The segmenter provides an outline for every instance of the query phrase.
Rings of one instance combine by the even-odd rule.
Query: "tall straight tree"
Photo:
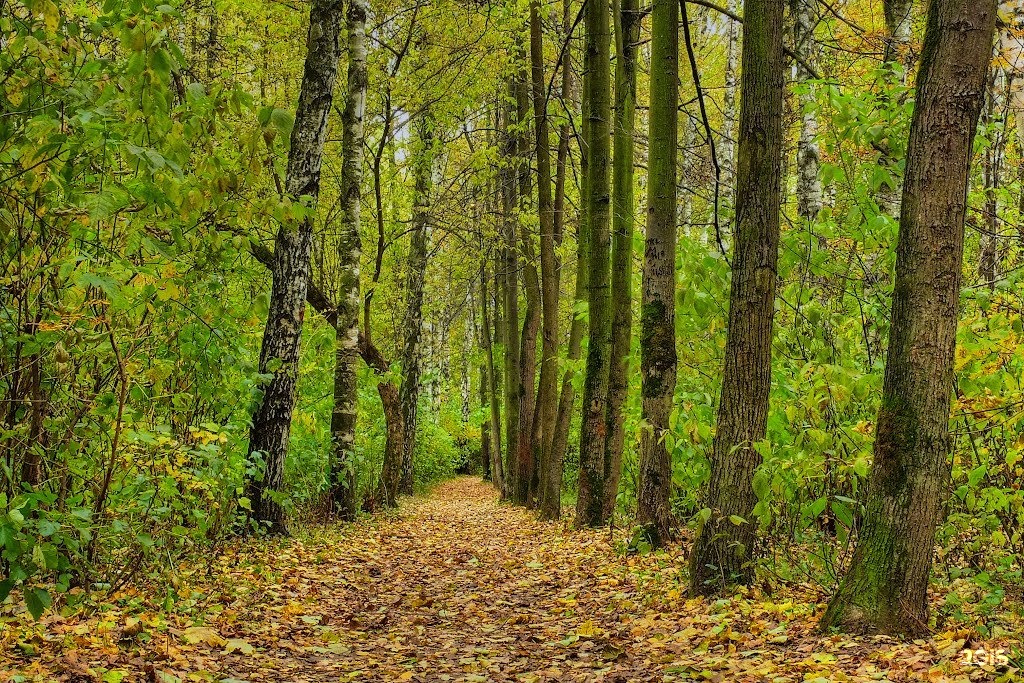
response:
[[[433,177],[434,145],[434,120],[429,109],[421,113],[417,127],[417,137],[413,163],[414,191],[411,239],[407,261],[406,286],[407,306],[403,323],[404,335],[402,354],[402,380],[400,389],[404,432],[400,493],[411,494],[414,486],[413,455],[415,449],[421,363],[421,342],[423,323],[422,309],[430,232],[430,207]]]
[[[557,384],[559,332],[558,307],[559,285],[559,269],[555,245],[556,240],[551,172],[549,122],[545,86],[543,30],[540,13],[540,0],[532,0],[530,7],[530,38],[531,78],[537,165],[538,210],[540,233],[542,327],[542,356],[533,432],[533,456],[535,469],[538,474],[537,499],[544,497],[539,480],[543,479],[543,461],[550,453],[557,408],[558,390]]]
[[[347,15],[348,53],[347,96],[342,118],[343,128],[343,156],[341,186],[342,218],[338,243],[338,259],[341,272],[337,310],[334,403],[331,426],[334,451],[331,469],[331,496],[335,513],[343,520],[353,520],[357,512],[354,452],[357,415],[357,382],[356,367],[360,357],[359,329],[360,325],[360,261],[361,255],[360,214],[363,161],[364,118],[367,86],[366,0],[349,0]]]
[[[545,459],[545,471],[540,513],[541,519],[554,520],[561,516],[561,491],[564,463],[576,393],[572,370],[567,368],[563,374],[549,452]],[[580,310],[586,301],[587,291],[587,275],[588,221],[585,201],[581,206],[577,234],[576,267],[573,301],[573,316],[570,328],[567,352],[567,366],[578,360],[582,352],[582,342],[586,329],[585,319]],[[563,11],[564,38],[567,42],[563,61],[563,102],[571,102],[571,44],[570,1],[565,0]],[[582,183],[581,196],[586,196],[586,179],[588,175],[588,152],[586,142],[589,136],[589,126],[586,101],[584,97],[581,121],[582,134],[578,137],[580,149],[580,176]],[[564,223],[564,209],[557,208],[564,203],[564,166],[560,169],[561,183],[556,183],[561,191],[556,192],[555,221],[559,234]],[[587,77],[584,71],[583,80],[584,84],[583,91],[587,89]]]
[[[634,137],[636,101],[636,52],[639,39],[641,17],[638,0],[617,0],[615,4],[615,38],[616,48],[613,145],[614,157],[612,196],[611,334],[604,467],[603,518],[608,519],[614,512],[621,472],[624,441],[624,406],[628,390],[628,362],[632,329],[632,247],[634,227]],[[661,143],[661,137],[653,138]]]
[[[299,220],[282,224],[276,236],[269,311],[262,342],[259,364],[260,373],[272,375],[253,416],[248,450],[250,458],[258,452],[263,458],[263,477],[249,479],[246,488],[254,519],[276,533],[286,533],[284,510],[269,492],[279,491],[282,483],[292,413],[294,408],[301,336],[309,280],[314,205],[304,209]],[[291,201],[315,200],[319,193],[322,155],[340,55],[339,36],[343,5],[335,0],[312,0],[305,63],[291,139],[284,192]]]
[[[519,431],[521,407],[520,379],[519,308],[518,302],[519,270],[516,206],[518,180],[514,163],[517,157],[517,143],[514,131],[516,86],[512,81],[509,85],[509,101],[503,111],[502,124],[504,159],[501,168],[501,190],[503,247],[501,252],[503,256],[502,268],[500,273],[503,329],[501,334],[504,344],[504,365],[505,429],[506,441],[505,445],[506,465],[503,469],[502,490],[503,497],[510,497],[513,492],[517,458],[519,451]]]
[[[585,51],[584,70],[587,75],[585,93],[589,130],[587,145],[589,155],[585,198],[589,234],[588,257],[588,303],[590,326],[583,394],[583,414],[581,423],[579,488],[576,511],[576,526],[598,526],[603,523],[604,463],[611,323],[609,287],[610,235],[610,184],[611,148],[610,54],[611,34],[608,6],[601,2],[587,2],[585,10]]]
[[[532,221],[524,219],[532,213],[531,145],[529,131],[531,102],[529,69],[525,68],[516,76],[515,86],[517,119],[517,168],[519,205],[517,219],[522,259],[520,266],[524,288],[526,307],[523,318],[520,346],[518,389],[520,406],[518,445],[518,452],[515,456],[513,502],[522,505],[531,505],[531,488],[535,467],[533,438],[536,407],[537,351],[542,312],[541,291],[537,270]]]
[[[671,460],[664,438],[668,429],[676,378],[675,315],[675,269],[677,190],[676,182],[678,121],[678,40],[679,6],[677,0],[654,0],[652,11],[650,137],[647,215],[642,291],[641,336],[642,415],[644,426],[641,443],[637,519],[650,543],[658,547],[667,539],[670,529]]]
[[[783,24],[785,0],[749,0],[745,1],[741,64],[741,92],[734,242],[728,328],[720,402],[711,457],[711,473],[704,492],[705,506],[711,511],[698,536],[691,557],[692,588],[700,594],[715,594],[731,583],[749,583],[753,573],[752,559],[757,528],[751,514],[758,499],[752,487],[753,473],[762,460],[754,445],[765,437],[771,376],[771,355],[780,223],[782,126],[784,84]]]
[[[969,174],[973,141],[983,101],[995,25],[997,0],[931,0],[917,86],[916,106],[911,126],[903,191],[889,344],[865,517],[851,565],[823,617],[822,625],[856,631],[880,631],[908,636],[927,632],[927,591],[937,526],[943,514],[943,499],[948,485],[951,444],[949,428]]]

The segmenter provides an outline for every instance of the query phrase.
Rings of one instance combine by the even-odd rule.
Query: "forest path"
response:
[[[169,613],[160,596],[133,588],[104,603],[101,610],[63,617],[53,614],[15,629],[0,627],[0,645],[19,644],[0,654],[0,674],[18,672],[27,680],[184,682],[189,681],[402,681],[641,682],[706,680],[722,682],[951,681],[990,680],[980,668],[961,669],[964,633],[948,633],[910,645],[815,634],[820,595],[806,588],[769,597],[757,593],[710,602],[683,596],[685,558],[678,546],[664,553],[625,557],[615,551],[607,530],[578,531],[563,523],[542,523],[529,511],[498,503],[492,486],[465,476],[442,484],[428,497],[405,499],[398,513],[378,515],[354,524],[315,527],[289,539],[240,541],[203,560],[182,565],[176,575],[177,600]]]

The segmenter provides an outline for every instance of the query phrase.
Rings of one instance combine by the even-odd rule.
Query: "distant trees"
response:
[[[935,530],[940,520],[949,477],[950,434],[949,427],[961,277],[968,178],[974,136],[983,103],[995,25],[996,0],[934,0],[930,5],[917,86],[916,106],[910,134],[902,201],[889,345],[864,522],[851,565],[830,604],[821,624],[857,631],[876,630],[910,636],[927,631],[927,591],[934,549]]]

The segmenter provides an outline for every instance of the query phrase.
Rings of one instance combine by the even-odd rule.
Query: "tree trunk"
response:
[[[248,450],[250,458],[257,452],[263,455],[263,476],[259,479],[249,479],[246,488],[254,520],[268,526],[272,533],[286,533],[284,510],[274,496],[264,494],[281,490],[292,411],[294,406],[301,334],[309,279],[313,220],[312,206],[296,224],[282,224],[276,238],[272,272],[273,280],[268,317],[262,342],[259,364],[260,373],[272,376],[264,388],[263,396],[253,416]],[[286,195],[294,202],[305,196],[316,198],[319,192],[321,162],[339,57],[339,32],[341,20],[341,5],[327,0],[314,0],[311,6],[306,60],[291,139],[286,178]]]
[[[611,34],[608,7],[602,2],[589,2],[585,11],[585,67],[587,87],[584,96],[588,101],[589,132],[588,147],[588,176],[585,199],[589,224],[588,275],[588,301],[590,330],[583,395],[583,414],[580,438],[580,470],[576,517],[577,527],[598,526],[603,523],[604,465],[611,323],[609,300],[610,220],[610,129],[611,111],[609,75]]]
[[[822,190],[819,171],[820,163],[820,152],[816,139],[818,128],[817,113],[814,109],[815,101],[813,86],[809,81],[814,77],[805,66],[816,67],[817,47],[813,31],[817,20],[817,0],[792,0],[791,5],[794,49],[804,62],[795,64],[795,82],[806,87],[799,95],[800,118],[800,132],[797,149],[797,185],[796,190],[798,215],[810,224],[814,222],[822,207]]]
[[[750,516],[757,501],[751,479],[762,458],[753,446],[765,436],[771,375],[771,345],[777,274],[781,192],[782,124],[784,88],[783,24],[785,0],[746,0],[742,49],[741,102],[736,200],[736,220],[727,340],[720,402],[711,459],[711,471],[704,495],[710,514],[698,536],[691,557],[691,582],[696,593],[715,595],[733,582],[748,584],[752,578],[756,523]]]
[[[615,101],[613,141],[614,149],[611,287],[611,304],[612,314],[604,464],[603,518],[608,520],[614,513],[621,471],[624,442],[624,406],[628,390],[628,365],[632,327],[632,246],[634,227],[634,129],[636,101],[636,50],[639,39],[641,16],[637,0],[616,0],[615,26],[616,32]]]
[[[522,505],[529,505],[534,466],[534,453],[533,434],[536,403],[537,353],[537,339],[541,321],[541,290],[536,265],[536,256],[530,222],[520,219],[532,212],[532,198],[529,129],[530,86],[525,67],[516,79],[515,88],[519,133],[517,137],[517,159],[520,239],[522,260],[521,264],[526,304],[521,334],[519,363],[520,371],[518,388],[520,408],[519,429],[513,474],[512,502]]]
[[[385,507],[394,508],[397,504],[397,496],[401,480],[402,459],[404,452],[404,429],[400,393],[398,388],[393,381],[380,381],[377,386],[385,419],[386,433],[385,449],[379,486],[375,496]],[[384,376],[389,370],[389,364],[372,342],[364,334],[360,342],[363,360],[380,376]]]
[[[637,523],[642,526],[648,541],[655,547],[661,546],[670,534],[671,457],[665,442],[676,381],[675,312],[676,191],[678,79],[678,41],[679,5],[676,0],[655,0],[652,12],[650,131],[651,144],[649,154],[647,225],[642,290],[641,335],[642,417],[644,424],[640,454]]]
[[[487,266],[488,260],[481,244],[481,251],[484,255],[481,259],[479,272],[480,297],[481,301],[480,314],[480,323],[477,329],[478,344],[483,353],[479,366],[479,389],[480,405],[485,414],[481,424],[481,463],[483,480],[492,480],[491,429],[491,379],[492,375],[490,368],[493,363],[491,330],[489,321],[486,315],[488,305],[487,301],[489,296]]]
[[[559,359],[559,309],[558,301],[560,285],[559,265],[555,248],[556,234],[552,196],[552,178],[550,156],[549,122],[547,108],[542,26],[540,14],[540,0],[532,0],[530,14],[530,42],[532,90],[538,175],[538,210],[540,231],[541,299],[543,322],[541,366],[533,433],[534,451],[534,468],[539,480],[531,486],[538,500],[544,496],[539,481],[544,460],[550,456],[558,398],[557,378]]]
[[[504,330],[503,334],[504,348],[505,423],[507,467],[503,468],[502,497],[508,498],[514,495],[515,482],[518,471],[517,460],[519,452],[521,397],[521,376],[518,293],[518,260],[516,201],[516,167],[512,165],[517,156],[517,145],[515,135],[512,129],[514,118],[511,105],[506,110],[503,125],[505,160],[502,170],[502,228],[504,235],[504,260],[502,276],[503,312]],[[516,98],[515,83],[510,85],[510,96]]]
[[[878,631],[912,637],[929,631],[927,591],[937,529],[949,478],[948,460],[952,446],[949,429],[968,182],[973,140],[982,106],[994,32],[997,0],[933,0],[930,6],[918,80],[916,106],[910,132],[901,215],[890,336],[865,517],[851,564],[822,620],[822,626],[854,631]]]
[[[406,293],[408,298],[406,311],[403,322],[404,334],[402,357],[402,379],[400,391],[404,433],[402,466],[399,493],[412,495],[414,487],[413,458],[416,438],[418,401],[420,388],[421,346],[423,323],[422,310],[430,226],[430,197],[432,186],[434,137],[433,132],[434,120],[428,111],[421,115],[418,127],[418,147],[413,164],[414,182],[414,200],[412,220],[412,232],[407,263]]]
[[[723,101],[724,105],[723,116],[723,127],[721,150],[721,182],[726,197],[731,199],[734,195],[736,175],[736,158],[737,88],[737,76],[742,25],[728,17],[727,29],[726,62],[724,80]],[[734,13],[739,12],[739,0],[728,0],[728,9]],[[686,128],[690,129],[690,124],[686,122]]]
[[[889,85],[893,86],[899,83],[906,84],[913,64],[913,58],[910,43],[911,37],[913,0],[883,0],[883,10],[886,28],[885,47],[883,57],[883,65],[898,76],[890,79]],[[894,188],[884,184],[877,193],[876,200],[882,213],[895,218],[900,215],[900,188],[898,182]],[[899,170],[897,166],[898,160],[890,153],[884,152],[879,160],[879,164],[888,168],[891,175],[898,178]]]
[[[344,520],[353,520],[357,512],[356,496],[355,443],[358,386],[356,368],[360,355],[359,337],[361,300],[360,295],[360,266],[361,252],[360,219],[361,189],[363,170],[363,123],[367,88],[366,43],[365,25],[367,12],[365,0],[349,0],[347,15],[348,51],[348,89],[343,117],[343,156],[341,186],[342,219],[339,227],[338,256],[340,283],[337,310],[334,404],[331,427],[334,455],[331,466],[331,496],[334,513]]]
[[[908,75],[913,63],[909,48],[911,37],[913,0],[883,0],[883,11],[886,30],[885,48],[883,58],[885,63],[894,66],[898,64],[902,67],[902,81],[906,84]]]
[[[568,368],[563,375],[550,436],[546,439],[547,451],[543,460],[543,470],[541,474],[540,519],[555,520],[561,516],[561,489],[565,455],[575,397],[575,389],[572,383],[573,372]],[[574,291],[573,319],[570,328],[567,356],[567,360],[570,365],[579,359],[585,327],[583,320],[577,313],[578,306],[583,302],[586,285],[586,241],[582,226],[584,221],[581,215],[577,241],[577,270]],[[565,220],[565,187],[570,127],[566,124],[561,128],[557,165],[553,216],[556,241],[560,243],[563,236]],[[567,111],[573,99],[571,42],[568,38],[572,28],[571,0],[563,0],[563,39],[568,41],[563,56],[562,95]],[[581,176],[586,177],[586,155],[581,153]]]
[[[1002,82],[1002,69],[997,65],[991,68],[988,80],[984,115],[986,126],[993,137],[984,151],[984,161],[983,174],[985,198],[984,220],[979,247],[979,275],[981,282],[994,292],[999,268],[999,242],[1000,222],[998,214],[998,201],[997,192],[1000,186],[1001,178],[1002,157],[1005,146],[1005,110],[1001,108]]]

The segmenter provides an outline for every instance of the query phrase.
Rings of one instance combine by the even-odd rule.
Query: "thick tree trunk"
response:
[[[260,373],[272,375],[264,389],[262,399],[253,416],[250,433],[249,456],[259,452],[263,459],[263,476],[247,482],[246,490],[252,509],[252,517],[275,533],[286,533],[284,511],[274,496],[265,494],[281,490],[292,411],[294,407],[300,343],[310,271],[310,257],[313,222],[312,209],[296,224],[282,224],[276,238],[269,312],[262,343],[259,365]],[[339,57],[339,32],[342,15],[340,4],[329,0],[314,0],[311,6],[306,60],[291,139],[286,179],[286,194],[295,202],[302,196],[316,197],[319,191],[321,162]]]
[[[671,459],[665,441],[676,381],[675,303],[676,192],[678,77],[678,41],[679,5],[676,0],[655,0],[652,13],[650,135],[651,145],[649,155],[647,223],[642,289],[641,338],[642,416],[644,425],[641,443],[637,519],[652,546],[660,546],[670,535]]]
[[[422,309],[430,228],[430,206],[433,177],[434,120],[429,112],[423,112],[418,125],[418,147],[413,165],[414,181],[414,202],[412,220],[412,232],[408,257],[406,285],[407,307],[403,322],[404,336],[402,355],[402,379],[400,391],[404,433],[402,467],[399,493],[412,495],[414,487],[413,456],[415,450],[421,363],[421,344],[423,324]]]
[[[781,192],[782,124],[784,85],[783,24],[785,0],[746,0],[742,49],[741,99],[733,263],[727,340],[720,402],[705,498],[710,514],[698,536],[691,557],[691,587],[700,594],[716,594],[733,582],[748,584],[752,578],[756,522],[750,517],[757,500],[751,480],[761,458],[753,446],[765,436],[771,375],[771,348],[777,274]]]
[[[615,82],[615,103],[613,141],[614,147],[611,288],[612,320],[606,424],[606,436],[604,464],[603,518],[608,519],[614,512],[621,473],[624,438],[624,406],[628,390],[628,365],[632,327],[632,246],[635,220],[634,212],[634,138],[636,99],[636,51],[639,40],[641,16],[637,0],[617,0],[615,28],[616,49]]]
[[[808,222],[814,222],[822,207],[822,190],[819,170],[820,164],[820,152],[816,139],[818,128],[817,113],[814,108],[815,99],[813,87],[809,82],[813,77],[805,66],[816,67],[817,47],[813,31],[817,20],[817,0],[791,0],[794,52],[801,57],[803,63],[797,62],[794,67],[796,83],[806,86],[799,96],[800,116],[800,132],[797,149],[797,185],[796,190],[798,215]]]
[[[954,380],[953,371],[959,301],[967,191],[973,140],[981,110],[995,26],[996,0],[934,0],[930,5],[917,88],[916,106],[910,134],[902,205],[890,336],[865,517],[851,565],[822,620],[822,626],[854,631],[880,631],[909,637],[928,632],[928,585],[936,534],[948,483],[951,441],[948,429]]]
[[[363,124],[367,87],[366,0],[349,0],[347,15],[348,53],[348,89],[343,117],[343,156],[341,186],[342,219],[339,227],[338,256],[340,283],[337,311],[334,403],[331,426],[334,455],[331,466],[331,496],[334,513],[344,520],[353,520],[357,512],[354,456],[357,413],[357,365],[360,355],[359,339],[361,298],[360,285],[360,269],[361,249],[360,224],[361,187],[363,172]]]
[[[585,11],[585,67],[587,87],[584,96],[588,101],[589,132],[588,147],[588,175],[585,199],[589,225],[588,276],[588,301],[590,330],[583,395],[583,413],[580,438],[580,470],[576,517],[577,527],[598,526],[603,523],[604,463],[611,323],[609,292],[610,228],[610,132],[611,110],[609,77],[611,34],[608,7],[602,2],[589,2]]]

